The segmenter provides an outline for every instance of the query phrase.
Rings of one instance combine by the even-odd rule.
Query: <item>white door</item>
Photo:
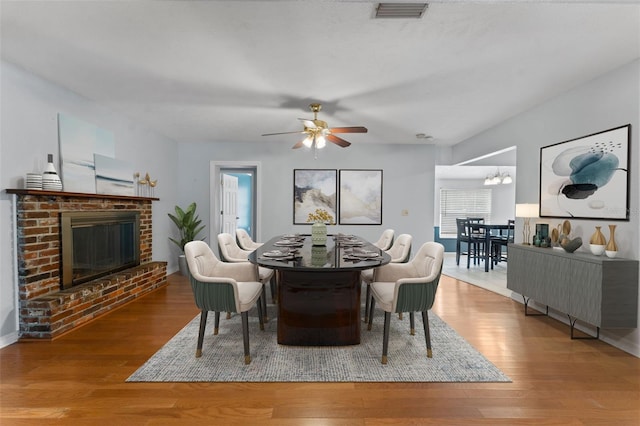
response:
[[[228,233],[235,236],[238,216],[237,215],[237,203],[238,181],[237,177],[225,174],[222,174],[221,185],[222,183],[222,202],[221,221],[222,227],[221,232]]]

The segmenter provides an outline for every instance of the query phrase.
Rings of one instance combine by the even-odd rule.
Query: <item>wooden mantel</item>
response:
[[[145,200],[158,201],[160,198],[150,197],[131,196],[108,194],[85,193],[58,191],[35,190],[31,189],[5,189],[5,192],[9,194],[41,196],[57,196],[83,198],[98,198],[124,200]]]

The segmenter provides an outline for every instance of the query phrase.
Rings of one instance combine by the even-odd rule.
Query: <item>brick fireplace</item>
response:
[[[16,196],[16,217],[19,305],[19,333],[21,339],[52,339],[166,284],[166,262],[152,262],[152,198],[23,190],[6,190]],[[134,211],[139,213],[139,265],[63,290],[61,284],[62,257],[61,253],[60,222],[61,213],[74,211]]]

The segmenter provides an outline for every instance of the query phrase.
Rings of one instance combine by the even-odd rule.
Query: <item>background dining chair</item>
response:
[[[480,261],[484,259],[484,250],[488,250],[489,248],[485,246],[485,238],[484,229],[480,233],[477,228],[474,228],[474,224],[478,224],[483,223],[484,219],[480,218],[467,218],[465,222],[465,233],[468,240],[467,261],[467,268],[469,268],[471,259],[473,259],[474,265],[480,263]]]
[[[214,335],[218,334],[220,311],[241,313],[244,350],[244,363],[248,365],[251,361],[249,346],[248,311],[257,304],[260,329],[264,330],[262,307],[260,300],[263,288],[263,284],[257,281],[256,269],[250,263],[225,263],[220,261],[204,241],[193,241],[186,244],[184,250],[190,274],[190,281],[196,305],[201,310],[199,332],[196,351],[196,357],[201,357],[208,312],[213,311],[215,316]]]
[[[262,246],[262,243],[255,242],[247,232],[247,231],[239,227],[236,231],[236,236],[239,247],[245,250],[253,251]]]
[[[444,254],[444,245],[434,242],[428,242],[423,244],[412,260],[406,263],[390,263],[374,270],[374,280],[371,285],[372,298],[369,316],[368,331],[372,329],[373,315],[376,303],[385,313],[383,338],[382,365],[387,363],[388,344],[391,313],[410,312],[410,334],[415,335],[415,323],[414,312],[421,312],[422,316],[427,352],[427,357],[432,358],[432,352],[428,316],[428,312],[433,306],[441,274]]]
[[[235,238],[230,233],[221,233],[217,235],[219,251],[221,259],[226,262],[237,263],[248,263],[248,256],[252,251],[242,249],[238,245]],[[272,299],[275,299],[275,284],[273,281],[275,270],[259,266],[251,265],[257,268],[259,280],[264,284],[262,301],[264,313],[264,320],[268,322],[268,318],[266,306],[266,285],[269,284],[271,289]]]
[[[393,244],[389,249],[384,251],[391,257],[391,263],[404,263],[408,261],[411,254],[412,236],[408,234],[400,234],[395,240]],[[361,280],[366,284],[365,305],[365,311],[364,322],[368,322],[368,315],[371,298],[370,291],[370,284],[373,280],[373,269],[368,269],[361,272]]]
[[[508,220],[507,224],[506,235],[502,233],[502,229],[499,235],[491,237],[491,243],[492,263],[491,268],[493,269],[494,264],[496,264],[502,261],[507,261],[508,257],[508,244],[514,242],[514,234],[515,220]]]
[[[467,218],[456,218],[457,235],[456,244],[456,265],[459,265],[461,256],[466,255],[468,256],[470,240],[467,234]],[[465,244],[466,251],[463,251],[463,244]]]
[[[394,241],[394,230],[392,229],[386,229],[381,235],[379,239],[375,242],[372,244],[382,250],[388,250],[392,245]]]

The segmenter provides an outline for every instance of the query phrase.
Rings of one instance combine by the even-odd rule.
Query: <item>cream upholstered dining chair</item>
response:
[[[207,319],[209,311],[213,311],[215,316],[214,335],[218,334],[220,311],[241,313],[244,349],[244,362],[248,365],[251,361],[249,347],[248,312],[253,306],[257,304],[260,329],[264,330],[262,307],[260,300],[263,291],[263,284],[258,281],[256,268],[249,263],[229,263],[221,262],[214,254],[208,245],[202,241],[193,241],[186,244],[184,249],[190,275],[190,281],[196,305],[201,311],[199,332],[196,353],[196,357],[201,357]]]
[[[372,244],[382,250],[387,250],[392,246],[394,239],[394,230],[392,229],[386,229],[381,235],[379,239],[375,242]]]
[[[241,228],[236,229],[236,234],[237,242],[240,248],[251,251],[255,250],[263,245],[262,243],[255,242],[247,232],[247,231]]]
[[[412,236],[408,234],[400,234],[395,240],[392,246],[387,250],[384,251],[391,256],[391,263],[403,263],[408,261],[411,254]],[[371,299],[370,290],[370,284],[373,280],[373,269],[368,269],[361,272],[361,280],[366,284],[365,307],[365,311],[364,322],[368,322],[369,307]]]
[[[239,247],[234,237],[228,233],[221,233],[217,235],[219,251],[221,259],[226,262],[237,263],[248,263],[248,256],[252,251],[243,249]],[[272,281],[274,275],[274,270],[259,266],[254,266],[258,272],[259,281],[263,283],[264,287],[269,283],[271,287],[272,299],[275,295],[274,283]],[[264,312],[264,320],[268,321],[266,305],[266,290],[263,288],[262,304]]]
[[[371,330],[374,310],[377,303],[381,309],[385,311],[383,342],[382,364],[387,364],[387,358],[391,313],[410,312],[410,334],[415,335],[415,325],[414,312],[421,312],[422,316],[427,350],[427,357],[432,358],[432,352],[428,316],[428,311],[432,308],[441,275],[444,252],[444,245],[434,242],[428,242],[423,244],[412,260],[406,263],[390,263],[374,270],[374,281],[370,284],[372,297],[367,330]]]

